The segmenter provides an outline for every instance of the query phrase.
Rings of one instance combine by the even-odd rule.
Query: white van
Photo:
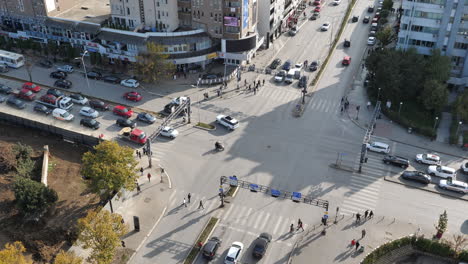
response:
[[[53,110],[52,115],[55,119],[61,120],[64,121],[72,121],[74,118],[73,114],[71,114],[65,110],[63,109],[57,108]]]
[[[293,82],[296,70],[297,69],[292,69],[290,70],[289,70],[286,76],[285,81],[287,84],[291,84]]]

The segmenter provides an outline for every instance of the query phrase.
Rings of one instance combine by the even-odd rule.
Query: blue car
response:
[[[152,124],[156,121],[156,118],[152,115],[148,113],[142,112],[143,113],[139,113],[137,117],[137,120],[147,123]]]

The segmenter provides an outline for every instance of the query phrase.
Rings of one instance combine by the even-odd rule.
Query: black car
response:
[[[404,168],[407,168],[409,165],[409,160],[403,157],[396,156],[390,155],[388,155],[383,158],[383,161],[385,164],[389,164],[397,166]]]
[[[80,125],[88,127],[96,130],[97,129],[100,127],[100,123],[97,121],[93,119],[89,118],[84,118],[80,120]]]
[[[278,58],[274,60],[273,61],[270,65],[269,67],[272,69],[276,69],[281,63],[282,62],[281,59]]]
[[[109,105],[104,102],[100,100],[91,100],[90,99],[89,104],[92,108],[100,110],[105,110],[103,111],[109,110]]]
[[[91,71],[87,72],[87,77],[91,79],[96,79],[98,80],[102,78],[102,74],[98,72],[94,71]]]
[[[221,245],[221,241],[220,239],[216,237],[212,237],[207,241],[203,247],[202,253],[205,258],[212,260],[216,254],[216,252],[220,246]]]
[[[40,104],[36,104],[33,109],[34,111],[46,114],[47,115],[51,114],[52,112],[53,111],[44,105]]]
[[[177,109],[178,105],[179,104],[174,103],[170,103],[166,105],[165,104],[164,111],[165,113],[170,114],[174,111],[173,110]]]
[[[301,76],[298,83],[298,86],[301,88],[307,87],[307,83],[308,79],[307,76]]]
[[[44,68],[50,68],[54,65],[53,64],[50,60],[48,60],[45,59],[40,61],[39,60],[38,65]]]
[[[259,237],[252,243],[254,243],[254,247],[252,253],[254,257],[258,258],[262,258],[265,254],[269,244],[271,241],[272,237],[270,234],[266,233],[261,233]]]
[[[354,15],[352,18],[352,21],[353,23],[358,21],[359,17],[359,16]]]
[[[124,118],[119,118],[116,120],[116,124],[121,127],[129,127],[134,128],[136,127],[136,123],[135,121]]]
[[[119,77],[113,76],[105,76],[101,79],[105,82],[117,84],[120,84],[121,80]]]
[[[72,82],[68,80],[63,79],[59,79],[55,81],[54,86],[62,88],[69,89],[72,87]]]
[[[67,73],[60,71],[55,71],[51,73],[50,72],[50,76],[51,78],[60,79],[65,79],[67,77]]]
[[[363,19],[363,23],[365,24],[369,23],[370,19],[370,17],[369,16],[365,16]]]
[[[60,97],[65,95],[59,90],[54,88],[50,88],[52,89],[48,89],[46,94],[48,94],[52,95],[56,97]]]
[[[0,85],[0,93],[6,94],[10,94],[13,90],[11,87],[1,84]]]
[[[312,71],[316,71],[318,68],[318,61],[312,61],[310,65],[309,66],[309,70]]]
[[[425,184],[427,184],[431,183],[431,177],[424,173],[419,171],[404,171],[401,176],[403,179],[415,181]]]
[[[288,60],[283,64],[282,68],[283,70],[288,71],[291,69],[291,64],[292,64],[290,60]]]
[[[0,96],[0,103],[2,103],[6,101],[8,99],[4,96]]]
[[[26,106],[26,104],[22,101],[14,97],[9,97],[7,100],[7,104],[11,106],[15,107],[19,109],[24,109]]]
[[[372,5],[368,7],[367,12],[370,13],[374,12],[374,6]]]
[[[137,119],[138,120],[146,123],[153,124],[156,120],[156,118],[152,115],[148,113],[142,112],[138,114]]]
[[[351,45],[351,41],[346,39],[344,41],[344,45],[343,43],[344,47],[350,47]]]

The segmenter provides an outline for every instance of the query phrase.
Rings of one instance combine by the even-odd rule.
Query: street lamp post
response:
[[[381,88],[379,86],[378,91],[377,101],[379,101]]]
[[[435,132],[435,130],[439,117],[435,117],[435,121],[433,129],[433,132]]]
[[[403,103],[404,102],[400,102],[400,104],[398,114],[400,117],[401,110]]]
[[[458,136],[460,125],[462,125],[462,121],[459,121],[457,128],[456,135]]]
[[[82,64],[83,66],[85,78],[87,83],[88,91],[89,92],[90,92],[90,88],[89,81],[86,70],[86,67],[84,61],[84,56],[89,52],[86,50],[82,53],[84,54],[80,57],[74,58],[77,59],[81,59]]]

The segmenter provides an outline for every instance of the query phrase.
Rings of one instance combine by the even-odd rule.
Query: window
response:
[[[414,25],[411,26],[411,31],[420,32],[422,32],[423,28],[422,26]]]
[[[130,8],[127,7],[127,15],[130,15]]]
[[[468,49],[468,43],[455,42],[454,47],[456,49],[464,49],[464,50]]]

